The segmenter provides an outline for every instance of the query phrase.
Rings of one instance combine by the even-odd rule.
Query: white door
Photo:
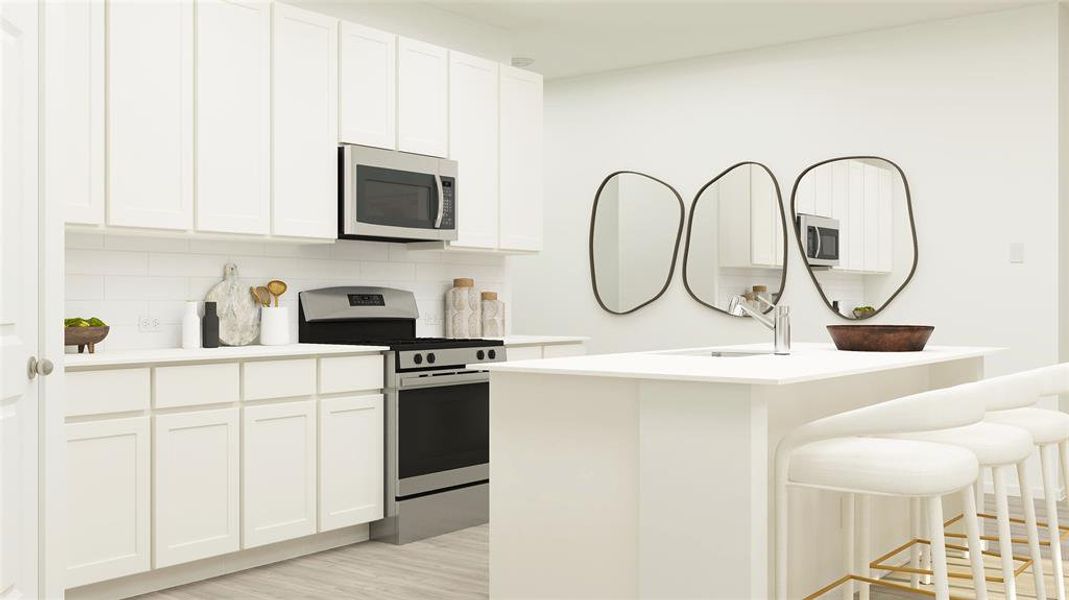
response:
[[[270,191],[269,167],[270,163],[270,5],[262,0],[198,0],[196,15],[196,126],[195,149],[196,181],[196,226],[198,230],[231,233],[265,234],[269,233]]]
[[[159,415],[155,417],[154,499],[155,515],[155,568],[163,567],[239,550],[239,463],[240,453],[238,408]]]
[[[272,74],[272,99],[273,163],[272,176],[273,220],[272,231],[275,235],[332,239],[337,238],[337,139],[337,19],[279,3],[273,3]]]
[[[444,48],[402,37],[398,41],[398,149],[406,152],[443,157],[448,155],[448,51]]]
[[[33,598],[38,596],[38,421],[39,377],[29,378],[28,364],[38,351],[39,316],[38,291],[38,106],[38,39],[37,4],[28,2],[2,2],[0,6],[0,141],[0,272],[0,598]]]
[[[244,408],[243,429],[244,468],[243,473],[243,513],[244,549],[316,533],[316,468],[317,462],[315,401],[305,401],[251,406]]]
[[[189,2],[161,1],[157,2],[110,2],[106,4],[107,50],[106,107],[108,224],[122,226],[186,230],[193,227],[193,3]]]
[[[449,94],[449,157],[458,162],[458,178],[462,183],[462,200],[458,205],[458,239],[450,245],[477,248],[497,248],[498,237],[498,65],[491,61],[450,51]]]
[[[67,446],[67,493],[68,503],[67,521],[68,533],[66,587],[74,587],[145,571],[150,568],[150,460],[149,417],[116,419],[66,424]]]
[[[541,75],[503,65],[500,80],[500,248],[514,250],[539,251],[542,245],[542,160],[543,85]]]
[[[367,522],[382,518],[384,493],[383,486],[383,396],[371,395],[322,399],[320,409],[320,426],[319,449],[320,459],[319,530],[324,531]]]
[[[397,76],[396,72],[397,35],[343,21],[339,29],[339,137],[341,142],[396,149],[396,98]]]

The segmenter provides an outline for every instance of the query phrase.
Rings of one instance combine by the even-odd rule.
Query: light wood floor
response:
[[[307,556],[141,596],[143,600],[402,600],[467,600],[488,598],[488,524],[401,546],[371,541]],[[907,598],[931,598],[923,595],[873,587],[872,600],[901,600]],[[1033,579],[1030,570],[1017,577],[1018,593],[1020,600],[1033,598]],[[954,594],[969,598],[968,581],[957,580]],[[989,587],[990,600],[1002,600],[1000,584],[992,583]],[[991,575],[999,575],[998,559],[989,556],[987,565]],[[951,568],[966,572],[969,565],[958,559]],[[994,521],[985,523],[985,533],[995,533]],[[1027,555],[1027,547],[1015,549],[1015,554]],[[824,597],[839,598],[841,593],[834,591]],[[1042,506],[1037,506],[1038,518],[1043,519]],[[1019,507],[1010,506],[1014,513],[1020,514]],[[1014,535],[1024,537],[1024,532],[1015,530]],[[1054,588],[1050,581],[1047,585],[1048,594]],[[1067,551],[1067,545],[1063,543],[1063,556]],[[1051,568],[1044,569],[1049,578]]]

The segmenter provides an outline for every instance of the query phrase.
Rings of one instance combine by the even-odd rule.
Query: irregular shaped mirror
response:
[[[620,171],[609,175],[598,188],[592,211],[589,243],[590,265],[594,295],[603,310],[616,314],[628,314],[658,299],[668,287],[674,268],[683,227],[684,205],[681,197],[671,186],[651,176],[636,172]]]
[[[906,286],[915,272],[917,261],[917,241],[909,188],[904,173],[898,165],[884,158],[868,156],[856,156],[831,159],[812,165],[804,171],[795,182],[791,200],[796,236],[811,277],[828,307],[840,317],[852,320],[866,319],[880,313]]]
[[[738,305],[744,303],[754,310],[768,312],[781,296],[785,282],[787,257],[786,222],[778,183],[769,169],[760,163],[744,162],[733,166],[718,175],[700,189],[692,203],[683,267],[684,284],[691,296],[705,306],[739,317],[749,316]]]

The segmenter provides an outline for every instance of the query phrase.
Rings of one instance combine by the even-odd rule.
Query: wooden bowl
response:
[[[935,327],[933,326],[897,325],[828,325],[827,329],[838,350],[847,351],[882,352],[914,352],[923,350]]]
[[[87,346],[89,353],[95,353],[95,345],[107,337],[110,330],[110,326],[102,326],[98,327],[64,327],[65,346],[78,346],[78,352],[82,353]]]

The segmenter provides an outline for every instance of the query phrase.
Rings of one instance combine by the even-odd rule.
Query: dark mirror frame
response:
[[[844,320],[851,321],[861,321],[870,319],[881,313],[905,288],[912,279],[916,271],[919,257],[919,248],[910,188],[904,172],[898,164],[884,157],[864,155],[862,156],[842,156],[821,161],[807,167],[796,179],[792,187],[791,200],[792,228],[794,229],[799,253],[817,290],[828,309],[834,314]],[[835,309],[825,293],[805,255],[805,249],[800,233],[797,229],[797,218],[796,195],[800,182],[811,171],[826,164],[844,160],[877,160],[885,162],[894,167],[900,176],[903,184],[911,232],[914,253],[911,268],[906,278],[890,297],[872,313],[862,318],[850,317],[839,312]]]
[[[789,245],[787,235],[787,224],[780,186],[776,177],[766,165],[753,161],[744,161],[735,164],[722,171],[698,190],[691,204],[682,269],[684,286],[689,295],[700,304],[724,314],[737,318],[750,318],[749,315],[735,315],[721,308],[707,302],[698,297],[689,284],[687,273],[695,210],[704,191],[736,168],[748,165],[761,167],[770,177],[774,185],[781,222],[783,239],[782,243],[783,251],[781,277],[776,299],[777,305],[784,292],[788,267]],[[768,309],[761,312],[767,312],[772,309]]]
[[[632,313],[650,304],[660,298],[669,287],[675,270],[684,223],[686,207],[680,195],[676,189],[662,180],[641,172],[626,170],[611,173],[605,177],[596,192],[591,214],[588,245],[589,264],[592,288],[596,300],[601,308],[607,312],[617,315],[624,315]],[[672,252],[672,258],[668,274],[664,284],[655,296],[639,305],[625,311],[617,311],[607,307],[599,293],[595,268],[594,239],[597,211],[601,194],[604,188],[612,178],[624,174],[638,175],[650,179],[663,185],[675,195],[679,205],[679,223]]]

